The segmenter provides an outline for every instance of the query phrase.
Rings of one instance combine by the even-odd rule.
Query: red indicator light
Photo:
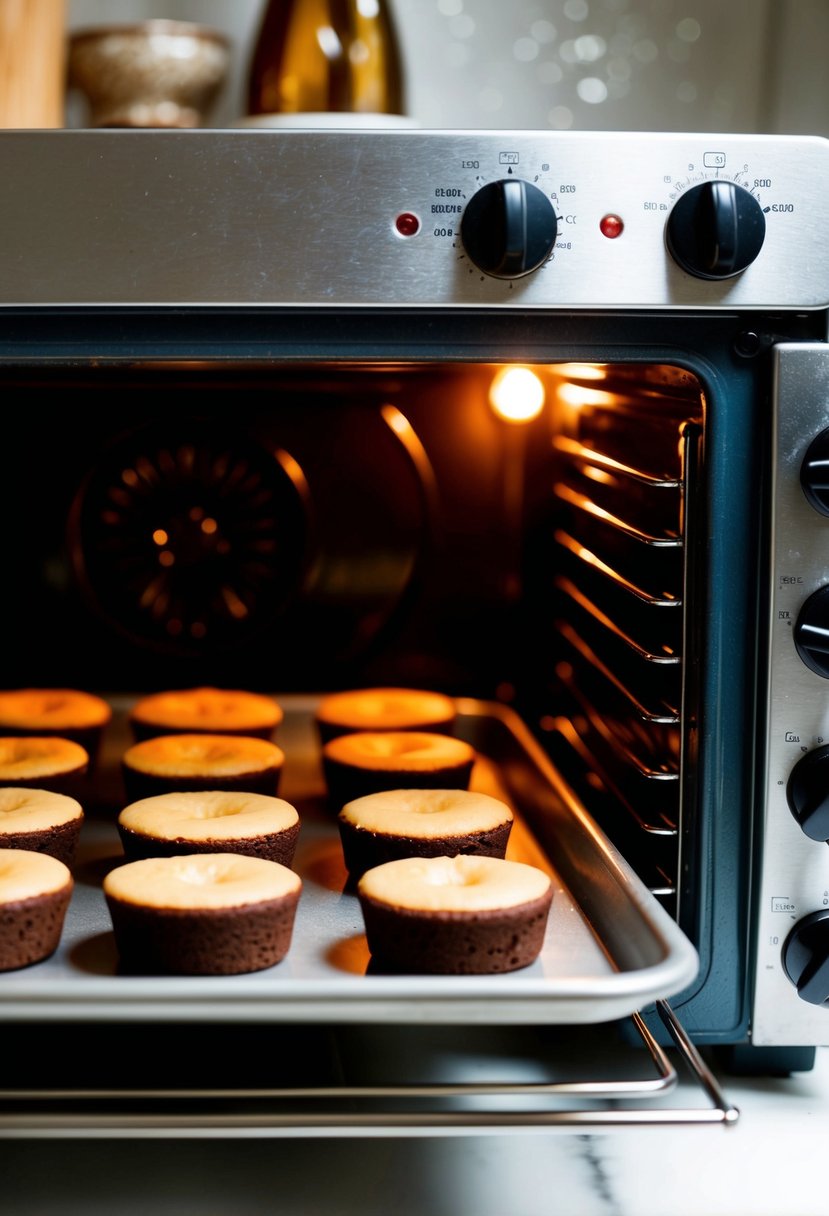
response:
[[[420,228],[420,222],[417,216],[409,212],[404,212],[397,216],[395,222],[395,226],[400,236],[409,237],[416,235]]]
[[[624,224],[622,219],[616,214],[608,214],[602,217],[599,224],[600,230],[605,237],[609,239],[615,239],[621,235],[624,229]]]

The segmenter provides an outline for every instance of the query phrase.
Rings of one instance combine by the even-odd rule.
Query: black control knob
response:
[[[821,677],[829,679],[829,585],[825,585],[811,595],[803,604],[794,627],[794,640],[797,651],[803,662],[814,672]]]
[[[792,771],[787,784],[787,800],[793,815],[806,835],[816,841],[829,841],[829,745],[823,745],[808,752],[799,760]]]
[[[518,278],[533,271],[545,262],[554,246],[557,230],[557,218],[551,202],[541,190],[522,179],[510,178],[486,184],[469,200],[461,221],[461,240],[468,256],[476,266],[488,274],[500,278]]]
[[[717,180],[703,183],[688,190],[677,202],[668,219],[667,242],[670,253],[681,267],[696,277],[713,280],[727,279],[741,272],[755,260],[759,253],[765,237],[765,217],[757,200],[745,189],[729,181]]]
[[[796,924],[787,938],[783,948],[783,965],[788,977],[796,987],[799,998],[815,1005],[824,1005],[829,998],[829,907],[806,917]]]
[[[800,475],[802,487],[809,502],[817,511],[829,517],[829,427],[818,435],[811,443],[802,462]]]

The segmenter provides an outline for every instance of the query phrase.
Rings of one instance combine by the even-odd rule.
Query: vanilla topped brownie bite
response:
[[[240,690],[228,690],[209,687],[198,687],[191,689],[161,692],[143,697],[136,703],[130,714],[130,722],[135,739],[139,741],[166,734],[185,733],[233,734],[270,740],[283,718],[283,710],[274,700],[263,695]]]
[[[118,829],[126,856],[130,859],[177,855],[183,853],[230,852],[262,857],[289,867],[292,863],[299,830],[299,815],[291,804],[279,798],[243,792],[207,791],[203,792],[174,792],[144,799],[124,808],[118,818]]]
[[[107,701],[87,692],[71,689],[24,688],[0,691],[0,736],[27,735],[41,737],[59,736],[79,743],[93,759],[97,752],[103,731],[112,718],[112,711]]]
[[[440,693],[422,690],[382,687],[346,691],[331,694],[323,698],[316,713],[316,720],[323,744],[339,735],[365,731],[394,731],[411,730],[442,733],[451,731],[457,715],[456,705],[452,699]]]
[[[475,758],[474,749],[464,742],[446,735],[410,731],[364,732],[339,736],[325,745],[322,751],[323,769],[331,803],[339,809],[347,802],[371,793],[398,788],[464,789],[468,787]]]
[[[134,861],[110,871],[103,882],[104,893],[113,926],[117,950],[125,967],[132,970],[188,975],[229,975],[260,970],[277,964],[288,954],[302,884],[298,876],[285,866],[261,858],[229,853],[203,853]]]
[[[21,787],[0,787],[0,849],[19,849],[49,854],[69,866],[73,864],[84,815],[80,803],[70,797],[46,790]]]
[[[59,944],[73,888],[73,880],[67,865],[46,853],[11,848],[0,850],[0,972],[27,966],[45,959],[53,953]]]
[[[358,878],[367,870],[391,860],[408,857],[468,854],[504,857],[513,821],[513,812],[505,803],[491,796],[465,790],[397,789],[372,794],[347,803],[340,812],[338,822],[346,867],[352,879]]]
[[[126,752],[122,760],[122,771],[128,801],[132,802],[164,793],[179,791],[233,790],[276,795],[285,755],[276,745],[265,740],[242,736],[202,734],[182,734],[158,737],[135,744]]]
[[[416,973],[449,974],[486,974],[510,971],[527,966],[538,957],[543,944],[553,893],[551,878],[536,866],[490,857],[460,855],[455,857],[409,858],[388,862],[364,873],[357,890],[371,956],[384,967]]]
[[[89,756],[85,749],[74,741],[57,737],[15,737],[0,737],[0,788],[9,786],[38,788],[58,792],[71,792],[88,770]]]

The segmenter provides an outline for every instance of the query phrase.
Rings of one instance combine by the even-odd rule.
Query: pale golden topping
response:
[[[231,777],[263,769],[281,767],[285,756],[277,746],[267,741],[250,737],[213,734],[182,734],[163,736],[136,744],[125,753],[124,762],[130,767],[140,771],[167,777],[211,775],[217,777]]]
[[[183,855],[170,858],[154,858],[133,862],[113,869],[104,880],[103,887],[105,895],[122,902],[162,909],[213,909],[239,907],[277,899],[300,892],[302,882],[293,871],[275,862],[239,854],[213,853]]]
[[[0,833],[4,834],[39,831],[60,826],[83,818],[82,806],[74,799],[64,795],[43,790],[11,787],[0,788]]]
[[[295,825],[299,819],[296,809],[289,803],[279,798],[256,794],[211,791],[202,793],[170,793],[140,800],[124,808],[119,815],[119,824],[127,830],[158,839],[174,840],[183,838],[196,841],[244,839],[281,832]]]
[[[448,836],[460,836],[491,831],[513,821],[512,811],[505,803],[489,795],[461,790],[421,790],[400,789],[367,795],[344,805],[339,817],[343,822],[368,832],[420,839]]]
[[[331,694],[323,699],[317,713],[318,719],[334,726],[346,727],[355,730],[392,730],[406,728],[423,728],[451,721],[456,715],[455,703],[448,697],[436,692],[394,688],[374,688]]]
[[[272,698],[240,690],[223,690],[210,687],[200,687],[195,689],[163,692],[144,697],[136,703],[131,715],[135,720],[161,727],[219,733],[227,729],[239,730],[275,728],[283,719],[283,711]]]
[[[84,748],[75,742],[57,737],[38,738],[34,737],[0,737],[0,779],[7,781],[16,779],[27,780],[50,777],[85,767],[88,763],[88,755]]]
[[[516,907],[545,897],[551,888],[551,878],[534,866],[497,858],[461,855],[455,857],[409,858],[385,863],[368,871],[358,882],[359,894],[392,906],[415,911],[446,912],[481,912]]]
[[[444,735],[410,731],[389,732],[363,732],[341,736],[327,743],[323,750],[324,756],[333,761],[377,770],[430,771],[438,768],[459,766],[474,761],[475,752],[466,742]]]
[[[39,730],[60,731],[105,725],[111,719],[112,711],[107,701],[86,692],[66,689],[18,689],[0,692],[0,734],[3,727],[18,730]]]
[[[2,849],[0,853],[0,905],[55,893],[72,886],[72,876],[67,866],[49,855],[21,849]]]

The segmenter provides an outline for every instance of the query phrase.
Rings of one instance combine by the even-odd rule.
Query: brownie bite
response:
[[[232,734],[271,740],[284,716],[281,707],[270,697],[241,690],[228,690],[209,687],[198,687],[191,689],[161,692],[142,697],[131,710],[129,718],[134,737],[137,742],[162,735],[180,733]]]
[[[346,867],[352,880],[360,877],[365,871],[388,861],[408,857],[454,856],[458,854],[504,857],[513,821],[513,812],[505,803],[491,796],[465,790],[396,789],[366,796],[347,803],[339,814],[338,823]]]
[[[74,862],[77,845],[84,816],[81,804],[71,797],[50,791],[21,787],[0,787],[0,849],[16,849],[48,854],[70,867]]]
[[[464,789],[468,787],[475,758],[474,749],[461,740],[439,734],[409,731],[389,732],[364,732],[336,737],[324,746],[322,752],[323,769],[331,805],[339,809],[347,802],[365,795],[392,789]]]
[[[411,730],[435,733],[450,733],[457,717],[455,701],[440,693],[423,690],[381,687],[346,691],[330,694],[322,699],[316,713],[317,725],[323,744],[340,735],[364,731],[394,731]]]
[[[208,791],[168,793],[133,803],[122,810],[118,819],[118,830],[126,856],[131,860],[149,857],[167,857],[185,853],[237,853],[260,857],[289,867],[292,863],[299,831],[299,815],[291,804],[279,798],[246,792]]]
[[[73,880],[67,865],[45,853],[9,848],[0,851],[0,971],[7,971],[31,965],[49,957],[58,947],[73,888]]]
[[[372,958],[385,968],[413,973],[436,974],[494,974],[526,967],[538,957],[543,944],[553,892],[551,878],[537,867],[492,857],[460,856],[396,859],[366,872],[358,883],[358,895]]]
[[[59,737],[71,740],[83,747],[93,761],[96,757],[104,730],[112,718],[111,706],[102,698],[81,690],[63,689],[24,688],[0,691],[0,736],[18,736]]]
[[[114,930],[116,946],[124,968],[136,972],[188,975],[231,975],[261,970],[279,964],[289,951],[302,882],[293,871],[274,862],[239,854],[209,853],[140,860],[115,868],[104,879],[104,893]]]
[[[37,788],[62,793],[71,793],[77,789],[89,766],[89,756],[85,749],[74,741],[57,737],[0,737],[0,788],[11,787]]]
[[[157,737],[134,745],[122,756],[122,771],[127,799],[131,802],[169,792],[227,790],[276,795],[285,755],[276,745],[265,740],[242,736],[202,734],[181,734]]]

